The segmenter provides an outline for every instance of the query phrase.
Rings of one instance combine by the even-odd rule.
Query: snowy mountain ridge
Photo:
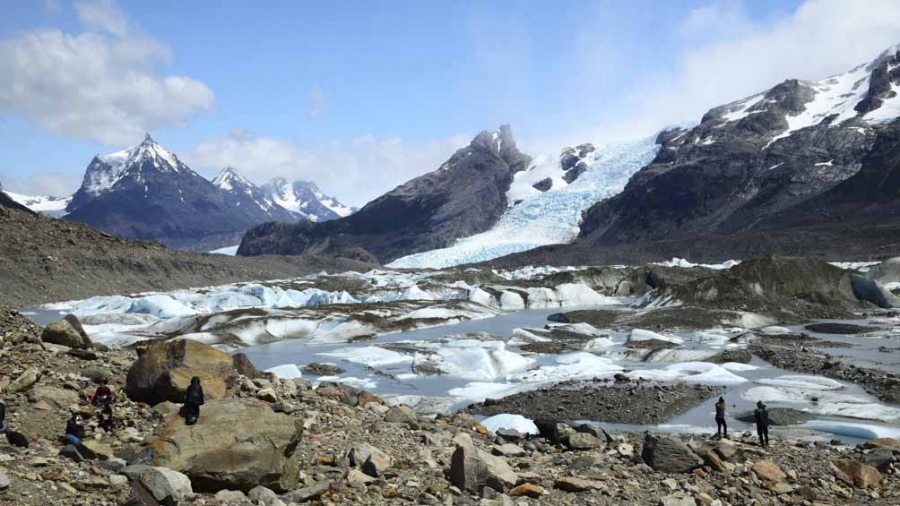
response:
[[[105,155],[97,155],[95,159],[98,163],[93,163],[88,167],[82,187],[83,191],[93,197],[107,191],[112,191],[125,175],[132,171],[137,171],[136,178],[140,182],[143,178],[141,172],[146,163],[150,163],[155,169],[161,172],[186,172],[193,173],[190,168],[178,159],[176,155],[159,145],[150,135],[146,134],[144,139],[138,146]]]
[[[564,148],[559,156],[543,155],[535,158],[529,169],[515,174],[515,178],[506,195],[510,206],[492,228],[482,233],[459,239],[452,246],[402,257],[389,264],[392,268],[443,268],[467,263],[480,262],[550,244],[569,243],[578,236],[581,213],[597,201],[619,193],[633,174],[652,160],[659,148],[652,137],[613,144],[585,147],[580,150],[585,155],[572,158],[573,148]],[[543,192],[534,186],[549,179],[553,184]],[[572,180],[572,169],[581,172]]]
[[[3,190],[10,198],[35,212],[57,217],[65,214],[65,210],[72,198],[71,196],[65,197],[57,197],[46,195],[31,196],[5,190]]]
[[[356,210],[343,205],[334,197],[324,194],[314,182],[300,180],[291,182],[284,178],[275,178],[261,187],[274,203],[311,221],[324,221],[348,216]]]

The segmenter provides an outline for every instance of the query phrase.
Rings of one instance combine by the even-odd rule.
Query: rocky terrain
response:
[[[27,449],[0,444],[0,496],[6,504],[195,504],[199,505],[288,504],[622,504],[696,505],[733,504],[895,504],[900,496],[900,441],[881,438],[857,447],[796,441],[775,435],[770,449],[759,449],[750,433],[722,441],[704,436],[680,437],[609,432],[594,426],[575,426],[546,419],[535,425],[508,415],[479,422],[465,414],[426,418],[403,406],[390,407],[373,395],[344,385],[323,383],[314,388],[305,380],[281,379],[255,370],[250,363],[201,344],[176,340],[134,349],[107,349],[89,344],[71,323],[58,321],[43,331],[14,314],[4,313],[0,373],[9,424],[31,440]],[[110,433],[96,427],[96,410],[85,402],[99,378],[108,378],[114,390],[116,427]],[[185,426],[177,411],[188,377],[202,376],[207,398],[197,425]],[[71,411],[86,417],[86,440],[76,447],[63,445],[60,434]],[[141,401],[141,391],[155,392],[154,407]]]
[[[249,230],[242,241],[237,254],[247,256],[266,254],[323,254],[341,256],[354,249],[385,263],[405,255],[447,246],[456,239],[481,232],[492,226],[507,209],[506,193],[512,183],[515,174],[526,169],[531,158],[518,150],[509,126],[502,126],[498,132],[482,132],[466,147],[458,151],[436,171],[412,180],[371,202],[357,212],[345,218],[319,223],[278,224],[268,223]]]
[[[23,305],[81,298],[97,295],[180,288],[246,280],[287,278],[323,271],[368,270],[372,265],[350,260],[311,257],[267,257],[244,259],[219,255],[197,254],[169,250],[159,243],[121,240],[82,224],[40,216],[0,205],[0,300],[19,308]]]

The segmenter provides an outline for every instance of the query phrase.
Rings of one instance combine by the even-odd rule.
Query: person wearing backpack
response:
[[[204,404],[204,396],[202,387],[200,383],[200,378],[195,376],[191,379],[191,383],[187,389],[184,403],[183,412],[185,419],[187,425],[192,425],[196,423],[200,414],[200,406]]]

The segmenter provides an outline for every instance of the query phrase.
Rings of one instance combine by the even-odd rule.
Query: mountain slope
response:
[[[261,188],[274,203],[297,214],[302,218],[312,221],[325,221],[345,217],[351,214],[354,210],[340,203],[336,198],[324,194],[315,183],[304,181],[296,181],[292,183],[283,178],[276,178],[263,185]]]
[[[242,176],[233,167],[225,167],[211,183],[226,194],[229,204],[237,208],[254,223],[262,223],[270,221],[295,221],[301,217],[274,202],[265,190],[257,186]]]
[[[791,209],[829,191],[860,172],[883,130],[900,114],[900,45],[883,52],[878,58],[847,73],[818,82],[788,80],[760,94],[710,110],[695,128],[667,132],[660,136],[662,147],[654,161],[636,173],[621,194],[590,207],[581,226],[580,241],[585,244],[606,245],[682,239],[712,235],[735,235],[762,228],[785,228],[789,223],[770,219],[791,214]]]
[[[507,194],[516,173],[526,169],[531,158],[518,151],[509,126],[502,126],[498,132],[482,132],[466,147],[459,150],[437,170],[412,180],[371,202],[357,212],[345,218],[321,223],[267,224],[249,230],[242,240],[238,255],[315,253],[319,254],[342,255],[363,249],[381,262],[388,262],[405,255],[448,246],[457,238],[470,236],[490,228],[507,209]]]
[[[120,237],[160,241],[171,246],[207,250],[236,243],[241,233],[257,222],[229,200],[229,195],[190,169],[173,154],[160,146],[148,135],[140,145],[120,152],[95,157],[88,167],[82,184],[67,208],[69,220],[83,222]]]
[[[459,239],[449,247],[410,255],[398,259],[387,266],[397,268],[441,268],[467,263],[480,262],[550,244],[569,243],[577,237],[582,212],[599,200],[622,191],[630,176],[655,157],[658,147],[651,137],[634,141],[595,146],[586,144],[573,148],[566,148],[557,156],[542,156],[526,171],[516,173],[514,182],[507,193],[507,199],[512,205],[493,227],[482,233]]]

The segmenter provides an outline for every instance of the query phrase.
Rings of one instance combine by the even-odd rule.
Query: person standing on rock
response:
[[[760,446],[767,448],[769,445],[769,441],[768,428],[770,423],[769,419],[769,415],[765,405],[761,401],[757,401],[757,408],[754,413],[757,431],[760,442]]]
[[[200,411],[200,406],[204,404],[204,396],[202,387],[200,383],[200,378],[195,376],[191,379],[191,383],[187,390],[183,409],[186,425],[192,425],[196,423],[199,417]]]
[[[724,430],[724,438],[728,437],[727,431],[726,414],[726,404],[723,397],[720,397],[715,405],[715,419],[717,426],[717,437],[722,438]]]
[[[78,445],[84,437],[84,427],[80,422],[78,413],[73,413],[67,423],[65,438],[67,442],[74,445]]]

